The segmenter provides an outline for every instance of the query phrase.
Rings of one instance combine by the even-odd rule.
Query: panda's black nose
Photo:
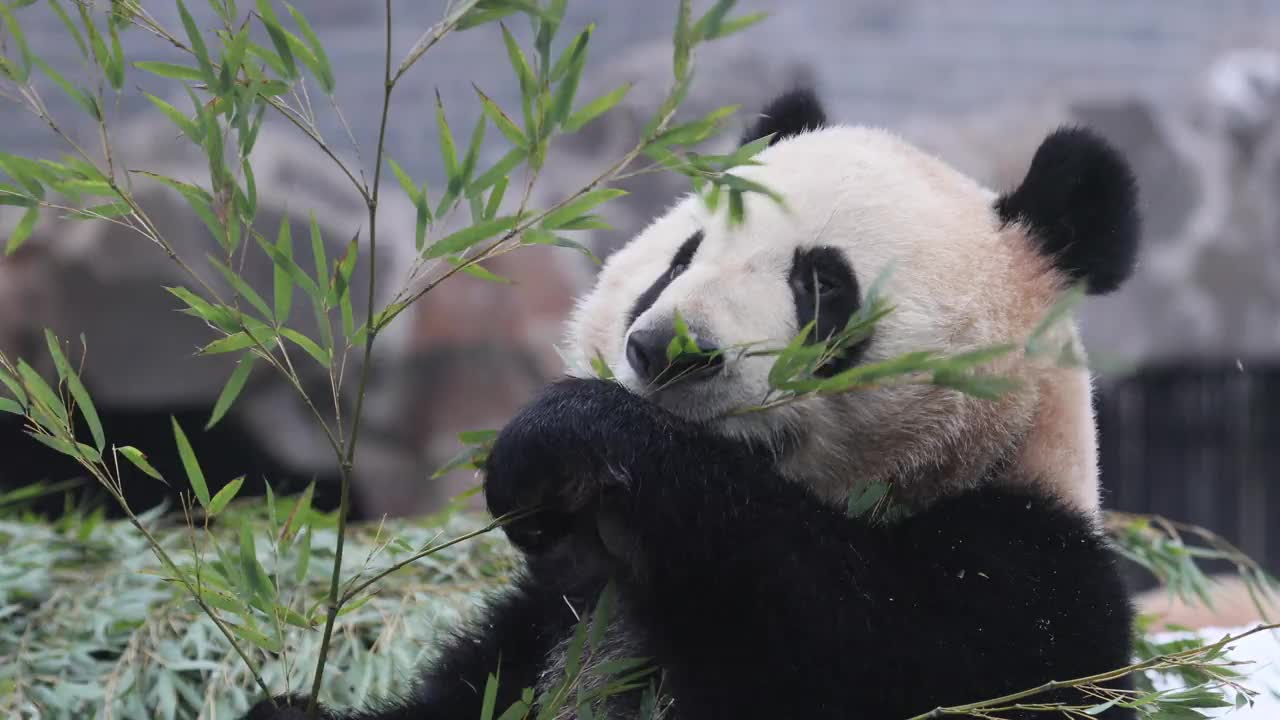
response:
[[[704,378],[718,373],[724,366],[723,354],[717,348],[699,345],[699,352],[681,354],[671,361],[667,360],[667,350],[676,335],[673,330],[650,329],[633,331],[628,338],[626,352],[628,362],[640,378],[647,383],[671,383],[695,377]]]

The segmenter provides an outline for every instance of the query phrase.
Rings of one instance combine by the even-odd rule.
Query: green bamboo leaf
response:
[[[768,12],[761,11],[749,14],[721,23],[715,34],[709,34],[704,37],[708,40],[719,39],[737,33],[750,27],[764,20],[769,16]]]
[[[23,207],[33,207],[37,205],[38,201],[16,187],[11,185],[0,183],[0,205]]]
[[[329,368],[331,364],[332,360],[328,352],[323,349],[311,339],[293,329],[287,328],[281,328],[280,334],[295,344],[302,349],[324,368]]]
[[[208,303],[201,298],[185,288],[177,287],[166,287],[165,290],[187,303],[189,308],[179,311],[201,319],[225,333],[231,334],[240,331],[242,315],[227,306]]]
[[[1013,344],[998,344],[990,346],[946,356],[945,361],[947,368],[966,370],[987,364],[1017,350],[1017,346]]]
[[[950,388],[980,399],[995,400],[1018,388],[1019,384],[1016,379],[989,374],[960,372],[944,370],[939,370],[934,373],[932,380],[933,384]]]
[[[91,117],[96,120],[101,120],[100,110],[96,100],[88,93],[74,86],[59,73],[37,56],[33,61],[44,73],[48,77],[66,94]]]
[[[292,5],[286,3],[287,8],[297,24],[314,58],[314,64],[311,68],[316,75],[326,95],[332,96],[336,87],[336,83],[331,65],[322,43],[303,14],[295,9]]]
[[[470,196],[484,191],[506,177],[516,167],[528,157],[528,150],[523,147],[517,147],[512,149],[507,153],[479,178],[472,183],[467,191]]]
[[[87,461],[91,463],[100,463],[102,459],[100,453],[93,447],[80,443],[72,443],[60,438],[33,432],[28,432],[30,437],[44,445],[78,461]]]
[[[585,230],[612,229],[611,225],[598,215],[592,215],[583,215],[562,225],[559,229],[568,231],[573,230]]]
[[[48,0],[48,4],[51,6],[70,35],[76,44],[82,56],[87,60],[89,56],[89,52],[83,36],[76,25],[62,7],[58,0]]]
[[[460,184],[460,170],[454,138],[446,118],[441,98],[437,90],[436,95],[436,115],[439,147],[444,164],[449,188],[454,188]],[[457,194],[456,190],[452,192],[446,192],[435,214],[439,215]]]
[[[248,333],[241,331],[213,341],[198,350],[197,355],[208,355],[232,352],[254,347],[259,343]]]
[[[205,430],[211,429],[223,418],[241,392],[252,370],[255,359],[252,354],[245,354],[238,361],[235,369],[216,400]]]
[[[27,395],[18,379],[14,377],[6,370],[0,366],[0,383],[5,385],[13,397],[20,405],[24,406],[28,405],[28,399]]]
[[[729,206],[729,221],[732,226],[739,226],[744,222],[745,216],[745,210],[743,194],[741,190],[731,189],[728,194]]]
[[[28,190],[32,196],[38,199],[44,199],[45,195],[44,181],[50,179],[47,170],[38,164],[26,158],[0,152],[0,169]]]
[[[0,412],[4,412],[19,415],[25,415],[25,409],[15,401],[4,397],[0,397]]]
[[[708,139],[719,130],[723,121],[739,109],[738,105],[730,105],[721,107],[699,119],[678,125],[667,130],[653,140],[652,144],[660,146],[681,145],[694,145]]]
[[[531,97],[537,93],[538,84],[534,74],[524,54],[513,36],[504,24],[500,24],[505,44],[510,62],[517,76],[522,94],[526,97]]]
[[[294,79],[298,76],[296,66],[285,31],[273,9],[270,0],[257,0],[257,6],[259,18],[266,29],[282,65],[280,74],[289,79]]]
[[[223,57],[221,65],[221,74],[220,79],[224,93],[233,88],[237,77],[240,73],[249,40],[248,27],[243,27],[228,39],[225,32],[219,34],[224,43]],[[246,92],[248,88],[242,88],[240,92]]]
[[[427,226],[433,221],[429,208],[428,189],[425,180],[421,192],[414,198],[415,212],[415,248],[420,253],[424,249]]]
[[[280,265],[274,265],[274,299],[275,321],[277,325],[284,325],[288,320],[290,313],[294,290],[290,274]],[[282,256],[292,259],[293,255],[290,221],[286,212],[282,218],[277,236],[276,248]]]
[[[204,81],[205,79],[202,73],[199,69],[187,66],[164,62],[148,61],[134,61],[133,66],[146,72],[165,78],[186,81]]]
[[[373,326],[375,331],[379,332],[389,325],[389,323],[405,309],[410,306],[408,302],[401,301],[390,303],[374,315]]]
[[[529,716],[534,702],[532,695],[532,691],[530,689],[529,697],[518,700],[508,707],[498,718],[498,720],[523,720]],[[637,716],[641,720],[652,720],[652,715],[647,716]]]
[[[499,677],[491,672],[488,676],[482,698],[482,704],[480,716],[480,720],[493,720],[496,705]]]
[[[123,50],[119,38],[117,23],[108,22],[111,41],[111,58],[109,78],[113,88],[118,91],[123,88],[126,70],[126,64]]]
[[[872,482],[862,486],[849,495],[846,510],[847,515],[854,518],[860,518],[879,504],[889,493],[890,487],[888,483],[882,482]]]
[[[177,5],[183,26],[190,41],[192,53],[196,58],[200,72],[200,77],[211,90],[217,86],[218,81],[209,58],[209,54],[201,32],[190,13],[187,9],[183,0],[177,0]]]
[[[105,436],[99,416],[89,394],[83,385],[77,373],[67,360],[58,340],[51,330],[45,329],[44,333],[49,352],[60,380],[68,389],[76,405],[89,428],[98,452],[105,450]]]
[[[549,111],[549,124],[560,124],[569,116],[587,56],[587,47],[595,25],[588,25],[577,37],[572,45],[562,56],[552,72],[552,79],[562,76],[557,87]]]
[[[112,71],[111,67],[112,59],[103,38],[85,5],[79,5],[78,10],[83,24],[87,32],[94,61],[103,69],[105,75],[110,75]]]
[[[605,202],[623,195],[627,194],[625,190],[614,188],[604,188],[587,192],[547,214],[540,223],[541,228],[549,230],[558,229]]]
[[[268,575],[257,558],[255,542],[250,523],[246,522],[240,526],[240,556],[241,570],[256,599],[264,602],[269,606],[274,605],[276,593]]]
[[[29,77],[32,57],[28,44],[20,26],[12,14],[8,6],[0,3],[0,15],[8,32],[19,52],[20,63],[15,66],[12,62],[8,63],[8,71],[14,75],[13,79],[19,83],[26,83]]]
[[[203,188],[165,176],[145,171],[132,171],[139,174],[162,183],[178,192],[189,201],[200,201],[207,209],[212,201],[211,195]]]
[[[579,252],[596,264],[600,264],[600,261],[588,247],[574,240],[537,228],[532,228],[525,231],[522,238],[524,243],[529,244],[550,245],[572,249]]]
[[[688,354],[699,354],[700,350],[691,336],[689,328],[682,315],[676,310],[673,320],[674,335],[666,350],[666,355],[668,363],[674,362],[678,357]]]
[[[311,554],[312,536],[311,530],[308,528],[303,534],[302,538],[299,542],[299,555],[295,569],[295,581],[300,584],[306,579]]]
[[[167,483],[162,476],[148,461],[146,455],[136,448],[131,446],[120,446],[115,449],[128,460],[132,464],[147,475],[157,480]]]
[[[280,531],[280,540],[288,542],[294,534],[310,523],[311,505],[315,487],[315,482],[313,479],[293,505]]]
[[[483,112],[515,147],[524,147],[528,141],[521,129],[495,102],[486,95],[473,82],[472,87],[481,100]]]
[[[818,390],[825,392],[841,392],[869,385],[878,381],[930,370],[937,361],[937,354],[931,351],[916,351],[883,361],[856,366],[825,379],[817,380],[812,383],[788,383],[786,387],[803,391]]]
[[[486,123],[486,117],[483,113],[478,116],[469,141],[468,148],[461,165],[456,183],[451,182],[447,188],[448,193],[455,196],[462,192],[475,170],[481,146],[485,135]]]
[[[349,297],[350,282],[353,276],[358,256],[358,232],[348,243],[341,259],[336,263],[330,283],[330,293],[326,300],[330,306],[340,304],[344,297]]]
[[[689,67],[693,42],[691,27],[691,16],[692,12],[690,0],[680,0],[677,16],[677,23],[674,35],[673,70],[674,76],[677,81],[690,77]]]
[[[477,263],[472,263],[463,268],[462,272],[482,280],[492,282],[496,282],[502,284],[510,284],[514,281],[510,279],[496,274]]]
[[[210,517],[215,516],[222,510],[235,498],[242,486],[245,478],[242,476],[231,481],[212,497],[206,512]]]
[[[429,259],[459,253],[480,242],[511,229],[515,225],[517,218],[511,215],[507,215],[481,222],[453,233],[438,241],[428,248],[425,256]]]
[[[198,585],[192,583],[201,599],[211,607],[229,613],[240,615],[247,615],[250,611],[248,606],[236,597],[227,592],[220,591],[210,587],[205,582]]]
[[[1061,295],[1030,334],[1025,346],[1025,351],[1029,356],[1044,351],[1045,336],[1064,319],[1071,314],[1074,310],[1085,298],[1087,294],[1087,287],[1085,283],[1077,283]]]
[[[311,212],[309,219],[309,228],[315,272],[319,285],[317,289],[323,296],[328,296],[328,266],[323,238],[314,212]]]
[[[565,132],[576,132],[592,120],[607,112],[623,100],[632,87],[633,83],[627,83],[591,101],[580,109],[567,117],[564,121],[562,126]]]
[[[301,287],[318,307],[324,307],[324,296],[317,285],[316,281],[307,275],[296,263],[291,256],[286,255],[273,244],[258,236],[259,245],[271,258],[274,264],[284,270],[298,287]]]
[[[118,217],[130,214],[133,208],[126,202],[120,201],[97,205],[74,211],[63,217],[75,220],[97,220]]]
[[[210,255],[208,261],[224,278],[228,282],[238,295],[246,300],[269,322],[274,317],[271,309],[260,295],[238,274],[219,260]]]
[[[699,41],[713,37],[718,32],[728,12],[736,4],[736,0],[716,0],[715,4],[694,23],[691,33],[695,41]]]
[[[211,500],[206,481],[189,441],[175,417],[171,417],[171,421],[176,443],[184,469],[195,495],[201,506],[207,510],[210,504]]]
[[[344,337],[351,338],[355,333],[354,315],[350,291],[341,293],[339,304],[341,323]]]
[[[38,208],[33,206],[27,209],[10,235],[5,248],[6,255],[11,254],[21,247],[29,237],[34,229],[38,216]]]
[[[23,385],[29,396],[29,405],[33,411],[39,409],[46,418],[55,423],[56,427],[51,429],[64,429],[70,426],[64,402],[58,395],[44,380],[37,371],[23,360],[19,359],[17,369]]]
[[[477,430],[463,431],[458,434],[458,438],[461,442],[469,445],[473,445],[485,443],[491,443],[496,440],[499,434],[497,430],[489,429]]]
[[[282,641],[276,637],[269,637],[258,630],[242,624],[226,623],[227,628],[238,638],[246,640],[266,651],[272,653],[278,653],[283,649]]]
[[[292,74],[278,54],[256,43],[250,42],[247,48],[248,55],[262,62],[277,77],[292,79],[296,78],[296,65]],[[281,82],[286,93],[290,84]],[[289,42],[284,40],[286,48]],[[253,67],[251,63],[246,67]],[[269,94],[264,92],[261,94]]]
[[[538,54],[541,72],[540,82],[544,85],[549,84],[551,67],[550,58],[552,44],[555,36],[561,24],[566,6],[567,0],[550,0],[547,7],[538,19],[535,41],[535,47]]]
[[[593,653],[600,648],[610,621],[616,601],[616,587],[611,581],[606,586],[597,599],[595,608],[591,614],[590,620],[591,624],[588,635],[588,646]]]
[[[777,388],[793,378],[805,367],[810,364],[820,351],[817,347],[807,344],[807,340],[814,327],[814,323],[810,322],[779,352],[768,374],[767,379],[770,387]]]
[[[505,194],[508,184],[508,178],[502,177],[494,186],[491,191],[482,214],[482,219],[487,220],[492,218],[496,215]]]
[[[577,678],[581,668],[589,626],[588,620],[579,620],[568,644],[565,651],[565,675],[569,678]]]
[[[521,10],[515,3],[504,3],[477,7],[479,0],[465,0],[462,4],[460,18],[458,9],[450,17],[458,17],[455,29],[460,32],[499,20]],[[411,53],[410,58],[416,60],[415,54]],[[401,64],[403,69],[406,64]],[[449,18],[444,21],[448,22]]]
[[[292,609],[277,603],[273,609],[275,616],[287,624],[306,629],[314,628],[317,623],[316,621],[306,618],[296,611]]]
[[[401,188],[411,200],[416,200],[419,194],[415,183],[411,177],[394,159],[388,157],[387,161],[400,184]]]

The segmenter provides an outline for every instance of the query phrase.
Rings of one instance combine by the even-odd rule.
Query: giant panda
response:
[[[734,226],[695,196],[683,200],[611,257],[568,323],[568,374],[515,416],[497,438],[486,464],[485,498],[495,516],[528,511],[503,529],[527,559],[522,574],[452,641],[403,698],[372,710],[325,713],[332,720],[460,719],[479,718],[487,676],[498,673],[498,713],[530,687],[547,689],[564,676],[570,636],[607,586],[616,594],[614,618],[588,665],[625,657],[648,657],[658,670],[656,716],[668,718],[900,718],[1122,667],[1130,662],[1131,606],[1099,525],[1095,433],[1087,370],[1007,355],[996,370],[1020,382],[998,400],[980,399],[934,384],[901,384],[803,400],[763,412],[735,414],[765,397],[772,357],[714,349],[787,342],[812,321],[818,338],[831,336],[861,306],[871,279],[883,276],[894,310],[831,371],[927,348],[954,352],[1025,339],[1066,288],[1081,282],[1092,294],[1114,291],[1133,270],[1139,226],[1134,179],[1121,155],[1088,129],[1063,128],[1045,138],[1020,186],[1002,194],[988,190],[884,130],[830,124],[812,90],[790,91],[767,106],[744,137],[771,142],[741,174],[782,194],[784,204],[754,193],[745,197],[746,223]],[[888,521],[851,516],[844,506],[851,493],[875,480],[889,483],[903,512]],[[704,353],[672,378],[667,355],[677,312]],[[613,697],[594,717],[637,718],[641,693]],[[301,717],[282,697],[277,710],[264,701],[249,714],[256,720]],[[1098,702],[1061,689],[1037,697],[1036,702]],[[1101,717],[1130,718],[1130,711],[1112,706]],[[1069,323],[1062,338],[1079,341]]]

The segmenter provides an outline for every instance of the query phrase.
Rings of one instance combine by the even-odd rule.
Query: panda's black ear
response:
[[[1089,294],[1105,294],[1117,289],[1132,273],[1135,266],[1140,228],[1136,182],[1128,163],[1119,152],[1094,132],[1084,128],[1064,127],[1049,135],[1036,152],[1026,176],[1018,188],[1000,197],[995,206],[1002,222],[1023,222],[1042,252],[1053,260],[1056,267],[1074,281],[1084,280]]]
[[[743,135],[740,144],[745,144],[771,134],[770,146],[785,138],[823,127],[826,123],[826,113],[812,88],[797,88],[780,95],[769,103]]]

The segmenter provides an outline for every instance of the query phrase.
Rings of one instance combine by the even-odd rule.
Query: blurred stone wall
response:
[[[1276,152],[1280,137],[1272,122],[1280,79],[1272,53],[1228,53],[1234,47],[1269,47],[1280,34],[1280,3],[1258,0],[1130,0],[926,2],[922,0],[743,0],[741,11],[769,10],[770,21],[701,53],[686,116],[736,102],[747,115],[777,92],[798,83],[815,83],[836,119],[891,126],[997,188],[1016,183],[1042,135],[1061,122],[1090,123],[1124,148],[1138,166],[1148,223],[1141,271],[1129,289],[1085,307],[1086,337],[1093,351],[1145,362],[1206,355],[1275,360],[1280,309]],[[373,387],[368,451],[361,448],[358,491],[367,515],[422,511],[466,486],[466,475],[429,482],[429,471],[457,451],[457,431],[497,426],[560,367],[553,346],[573,295],[589,285],[595,267],[570,251],[534,249],[506,256],[489,268],[514,281],[506,286],[460,277],[430,295],[387,337]],[[66,224],[46,226],[20,257],[0,262],[0,348],[38,347],[37,328],[50,324],[69,336],[85,328],[91,335],[90,381],[105,403],[162,411],[176,403],[211,402],[228,370],[224,362],[188,360],[189,350],[207,337],[202,327],[172,313],[154,287],[176,279],[167,259],[136,239]],[[581,97],[591,97],[625,82],[636,83],[624,106],[557,145],[533,200],[549,204],[591,177],[627,148],[668,82],[674,4],[623,0],[570,1],[563,40],[589,21],[598,23]],[[432,103],[438,89],[456,133],[465,133],[478,114],[472,82],[506,108],[519,102],[496,27],[447,37],[405,78],[393,102],[387,152],[413,175],[441,188]],[[339,117],[317,102],[323,134],[355,165],[367,161],[375,140],[382,54],[381,3],[341,0],[298,2],[324,39],[337,69],[338,100],[360,153],[351,147]],[[288,127],[274,126],[258,145],[266,165],[264,229],[285,213],[320,212],[328,242],[339,248],[365,222],[359,198]],[[259,372],[236,415],[282,464],[302,474],[319,473],[330,457],[289,387]],[[198,175],[204,170],[148,111],[146,99],[132,91],[123,97],[115,126],[135,165]],[[602,256],[633,234],[686,187],[675,177],[645,176],[624,183],[631,192],[606,213],[616,228],[589,238]],[[380,284],[394,285],[411,258],[412,218],[395,182],[384,187]],[[74,66],[75,52],[56,19],[39,6],[20,11],[32,46],[60,67]],[[0,104],[6,147],[37,155],[61,152],[48,130],[10,104]],[[399,57],[444,10],[444,1],[395,2],[394,57]],[[154,205],[192,251],[211,246],[202,229],[161,192]],[[124,37],[132,59],[179,60],[172,50],[135,30]],[[93,140],[74,108],[51,102],[76,135]],[[159,0],[147,6],[164,25],[180,27],[171,2]],[[160,80],[131,70],[128,85],[163,94]],[[481,165],[497,160],[506,148],[489,142]],[[270,273],[250,268],[267,287]]]

